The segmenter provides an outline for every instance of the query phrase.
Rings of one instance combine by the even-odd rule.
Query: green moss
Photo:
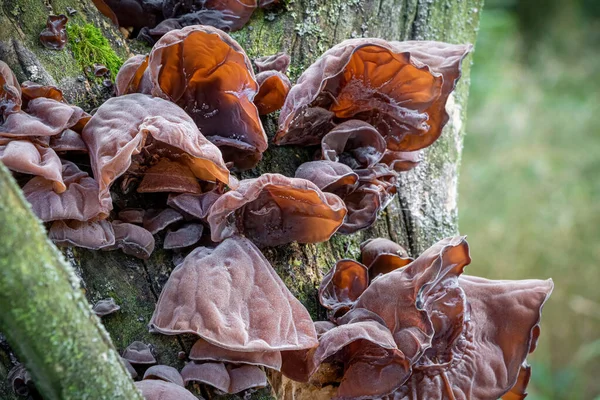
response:
[[[89,24],[81,25],[73,24],[67,26],[67,32],[69,36],[69,46],[76,60],[84,70],[96,64],[101,64],[107,67],[114,76],[122,65],[123,61],[112,48],[110,44],[99,29],[93,25]]]

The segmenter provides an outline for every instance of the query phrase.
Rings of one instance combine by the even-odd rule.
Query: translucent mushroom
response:
[[[116,304],[113,298],[110,298],[101,300],[94,304],[93,308],[93,312],[99,317],[103,317],[114,313],[119,310],[120,310],[120,306]]]
[[[287,76],[280,72],[271,70],[259,73],[256,77],[257,82],[259,85],[259,90],[254,99],[254,103],[256,106],[260,115],[265,115],[280,109],[283,105],[291,87],[291,84]]]
[[[170,231],[166,234],[163,246],[164,249],[176,249],[189,247],[197,243],[201,238],[203,231],[203,225],[195,223],[187,223],[176,230]]]
[[[173,383],[160,380],[150,379],[146,379],[135,383],[136,388],[140,391],[146,400],[198,400],[198,398],[189,391],[178,385]]]
[[[123,351],[122,357],[127,360],[132,364],[137,365],[148,365],[155,364],[156,360],[152,354],[150,347],[146,344],[142,342],[138,341],[134,341]]]
[[[367,288],[369,284],[369,280],[368,269],[362,264],[350,259],[344,259],[337,262],[335,266],[325,275],[319,287],[319,301],[324,307],[334,311],[337,317],[344,313],[351,308],[359,297]]]
[[[305,162],[299,166],[295,174],[295,178],[299,178],[308,180],[312,182],[320,189],[325,192],[333,193],[343,198],[346,195],[351,193],[358,187],[358,175],[352,171],[350,167],[342,163],[325,160]]]
[[[68,19],[66,16],[61,14],[62,15],[50,15],[48,17],[45,29],[40,33],[39,38],[43,46],[49,49],[56,50],[61,50],[67,45],[67,39],[66,26]]]
[[[144,374],[143,379],[156,379],[168,382],[170,382],[179,386],[184,387],[183,379],[179,372],[174,368],[170,366],[164,365],[154,365],[147,369]]]
[[[245,364],[263,366],[277,370],[281,370],[281,351],[263,351],[249,352],[233,351],[214,345],[203,339],[198,339],[191,348],[189,355],[190,360],[197,361],[210,361],[225,362],[237,364]]]
[[[112,222],[115,238],[115,244],[102,249],[105,250],[111,250],[120,249],[124,253],[142,259],[148,259],[154,250],[155,242],[153,235],[147,230],[139,226],[116,220]]]
[[[374,127],[367,123],[359,120],[349,120],[337,126],[324,136],[321,142],[322,157],[326,160],[333,161],[338,161],[347,165],[354,169],[358,169],[372,167],[380,161],[386,150],[386,144],[384,139]]]
[[[269,71],[277,71],[282,73],[286,73],[288,68],[291,61],[291,57],[286,53],[280,52],[273,55],[260,57],[254,60],[254,63],[257,69],[258,73]]]
[[[48,232],[49,239],[59,246],[73,246],[85,248],[92,250],[99,250],[114,245],[115,241],[115,236],[113,227],[110,222],[105,220],[95,221],[57,220],[52,223]]]

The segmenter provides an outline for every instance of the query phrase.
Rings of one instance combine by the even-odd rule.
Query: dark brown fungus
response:
[[[122,357],[127,360],[132,364],[137,365],[143,365],[156,364],[156,360],[152,354],[150,347],[146,344],[142,342],[138,341],[133,341],[124,351]]]
[[[31,205],[34,212],[42,221],[69,220],[88,221],[98,216],[101,211],[98,199],[98,183],[86,173],[80,170],[73,162],[63,161],[61,171],[66,190],[61,193],[53,192],[54,182],[40,176],[34,178],[27,182],[23,188],[23,192],[27,200]]]
[[[169,32],[156,43],[151,52],[148,67],[153,86],[152,94],[167,99],[181,106],[193,119],[204,136],[221,148],[226,161],[231,161],[239,168],[248,168],[253,165],[239,164],[250,156],[250,164],[259,162],[261,153],[267,149],[267,140],[256,108],[253,101],[258,89],[250,61],[242,48],[224,32],[208,26],[197,25]]]
[[[372,167],[380,161],[386,150],[386,145],[385,141],[378,131],[369,124],[359,120],[349,120],[337,126],[324,136],[321,142],[322,158],[326,160],[344,163],[354,169],[359,169]]]
[[[151,234],[155,234],[163,230],[168,226],[172,224],[183,220],[183,216],[177,211],[170,208],[160,210],[149,210],[145,212],[143,219],[143,224],[144,228],[150,232]]]
[[[116,179],[127,171],[132,164],[132,156],[136,157],[135,169],[137,174],[143,174],[145,166],[153,167],[162,159],[167,159],[190,169],[196,178],[209,181],[217,180],[226,183],[229,179],[229,172],[225,166],[219,150],[200,133],[194,123],[184,111],[171,102],[141,94],[131,94],[109,99],[99,108],[84,129],[82,136],[88,147],[92,169],[100,187],[100,198],[105,214],[112,210],[112,201],[110,197],[109,188]]]
[[[46,27],[40,34],[39,38],[44,47],[54,50],[62,50],[66,46],[67,40],[66,26],[68,19],[66,16],[61,14],[62,15],[50,15],[47,20]]]
[[[75,246],[94,250],[98,250],[115,244],[115,237],[113,227],[110,222],[103,220],[92,222],[87,222],[72,220],[56,220],[51,226],[48,233],[49,237],[56,245],[63,246]]]
[[[115,78],[116,94],[118,96],[134,93],[151,94],[152,85],[149,73],[146,73],[148,64],[148,55],[137,55],[127,59],[120,69]]]
[[[344,202],[347,209],[347,214],[346,218],[338,231],[339,233],[350,234],[366,228],[372,225],[376,220],[378,211],[383,208],[382,200],[385,196],[385,190],[378,186],[373,184],[364,184],[350,194],[344,197]]]
[[[230,381],[229,393],[233,394],[249,389],[266,387],[268,384],[267,378],[265,372],[259,367],[252,365],[244,365],[233,367],[229,369]]]
[[[308,180],[314,183],[321,191],[333,193],[343,198],[346,195],[353,192],[358,187],[358,175],[352,171],[350,167],[344,164],[336,162],[323,160],[307,162],[299,166],[295,174],[295,178],[299,178]]]
[[[254,60],[254,63],[257,69],[258,73],[269,71],[277,71],[282,73],[286,73],[290,63],[291,59],[289,55],[283,52],[281,52],[274,55],[261,57]]]
[[[101,77],[107,75],[109,72],[108,68],[105,66],[101,64],[94,64],[94,76],[99,77]]]
[[[317,343],[315,330],[310,316],[304,307],[289,291],[259,250],[249,241],[240,237],[233,237],[225,240],[213,249],[200,247],[191,252],[180,265],[175,268],[161,293],[149,326],[152,331],[170,335],[188,333],[195,334],[209,342],[224,349],[247,352],[293,350],[315,347]]]
[[[142,394],[146,400],[198,400],[198,398],[189,391],[178,385],[173,383],[160,380],[149,379],[135,382],[135,385]]]
[[[320,303],[326,308],[336,311],[342,308],[346,310],[350,309],[361,294],[365,291],[369,284],[369,277],[367,267],[353,260],[344,259],[337,262],[335,266],[326,274],[322,281],[318,291]]]
[[[9,114],[20,111],[22,103],[21,94],[21,89],[18,80],[6,63],[0,60],[0,117],[0,121],[3,121]]]
[[[62,177],[62,167],[61,162],[57,154],[50,148],[35,144],[28,140],[13,140],[0,138],[0,161],[4,163],[6,167],[13,171],[28,174],[39,176],[51,182],[52,189],[57,193],[62,193],[67,189]]]
[[[276,71],[267,71],[259,73],[256,77],[257,82],[259,85],[259,90],[254,99],[254,103],[256,106],[260,115],[265,115],[280,109],[284,103],[291,86],[289,79],[283,73]]]
[[[109,18],[116,25],[127,28],[139,29],[145,26],[154,26],[162,17],[161,2],[149,0],[92,0],[100,12]]]
[[[521,366],[516,383],[509,392],[505,393],[501,398],[501,400],[524,400],[527,396],[527,387],[529,383],[531,376],[531,368],[525,361]]]
[[[115,244],[107,247],[102,250],[110,250],[121,249],[126,254],[142,259],[148,259],[154,250],[155,244],[154,238],[150,232],[139,226],[115,220],[112,224],[115,236]]]
[[[64,98],[61,90],[54,86],[50,85],[44,85],[30,81],[26,81],[21,84],[22,97],[23,103],[23,107],[27,108],[28,102],[36,98],[42,97],[52,99],[59,102],[64,102]]]
[[[163,158],[146,170],[142,181],[136,190],[140,193],[166,192],[183,193],[190,193],[197,194],[201,193],[201,188],[195,175],[189,167],[178,162]]]
[[[109,18],[111,20],[113,24],[118,26],[119,24],[118,18],[114,12],[104,0],[92,0],[97,9],[105,16]]]
[[[203,231],[203,227],[201,224],[193,223],[187,223],[176,230],[167,232],[163,246],[164,249],[176,249],[189,247],[197,243],[201,238]]]
[[[386,150],[381,161],[383,163],[387,165],[395,171],[400,172],[408,171],[414,168],[419,164],[420,160],[420,151],[405,152]]]
[[[122,357],[119,357],[121,361],[125,367],[132,379],[136,379],[138,377],[138,373],[130,362]]]
[[[8,373],[7,379],[11,384],[13,390],[16,395],[20,396],[25,397],[30,395],[31,388],[30,388],[33,383],[30,375],[23,364],[16,364]]]
[[[437,139],[448,118],[445,108],[446,102],[460,75],[461,61],[471,49],[471,45],[453,45],[445,43],[422,41],[392,42],[371,38],[345,40],[326,52],[304,72],[290,92],[280,114],[279,127],[275,142],[279,144],[317,144],[329,130],[327,122],[333,123],[351,119],[359,119],[371,123],[386,140],[388,148],[398,151],[411,151],[426,147]],[[328,110],[331,114],[330,121],[312,121],[316,116],[309,112],[315,108]],[[307,126],[313,126],[312,131],[306,131]],[[317,114],[322,120],[324,113]]]
[[[387,273],[407,265],[414,260],[408,256],[407,251],[400,245],[388,239],[382,238],[368,239],[360,245],[362,262],[366,265],[369,271],[369,275],[370,279],[374,279],[378,275]]]
[[[397,192],[397,187],[398,173],[391,169],[385,164],[380,163],[371,167],[363,169],[357,169],[353,171],[359,176],[359,182],[361,186],[373,185],[379,188],[381,191],[380,199],[381,203],[380,210],[386,208],[389,203]]]
[[[118,212],[118,219],[122,221],[122,222],[141,225],[143,223],[143,219],[146,211],[140,208],[127,208],[129,209],[124,209]]]
[[[245,352],[228,350],[212,344],[203,339],[198,339],[195,343],[190,351],[189,358],[195,361],[210,361],[225,362],[237,364],[244,364],[264,366],[271,369],[280,370],[282,361],[280,351],[267,351]]]
[[[144,374],[143,379],[156,379],[168,382],[170,382],[179,386],[184,387],[183,379],[179,372],[174,368],[170,366],[164,365],[154,365],[147,369]]]
[[[230,377],[226,367],[223,363],[216,363],[212,362],[200,363],[190,362],[184,366],[181,372],[185,385],[187,385],[191,382],[203,383],[211,386],[225,393],[229,393],[230,381]]]
[[[211,207],[208,218],[213,241],[220,241],[237,233],[245,234],[260,246],[274,246],[297,241],[301,243],[316,243],[328,240],[343,222],[346,214],[346,208],[340,198],[334,194],[321,192],[315,184],[304,179],[290,178],[277,174],[265,174],[258,178],[241,181],[239,187],[222,195]]]
[[[166,18],[171,18],[178,17],[177,20],[185,26],[192,25],[191,23],[186,24],[186,18],[194,18],[200,20],[194,24],[210,25],[221,29],[225,28],[230,31],[240,30],[247,23],[257,6],[256,0],[205,0],[201,2],[194,2],[178,0],[165,0],[163,3],[163,13]]]
[[[120,306],[116,304],[113,298],[110,298],[98,301],[93,307],[93,311],[98,317],[102,317],[114,313],[119,310],[120,310]]]
[[[170,194],[167,201],[167,205],[178,210],[184,214],[197,218],[204,222],[206,222],[209,210],[212,205],[222,194],[214,190],[213,190],[208,192],[200,194],[178,194],[176,195]]]

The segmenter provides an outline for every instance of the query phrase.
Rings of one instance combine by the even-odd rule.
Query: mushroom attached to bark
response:
[[[322,157],[326,160],[333,161],[338,161],[347,165],[354,169],[358,169],[372,167],[380,161],[386,150],[386,144],[384,139],[374,127],[367,123],[359,120],[349,120],[337,126],[324,136],[321,142]]]
[[[282,73],[286,73],[290,63],[291,59],[289,55],[283,52],[278,53],[270,56],[265,56],[255,59],[254,63],[259,74],[260,73],[273,70]]]
[[[67,40],[66,26],[68,19],[66,16],[61,14],[62,15],[50,15],[47,20],[46,27],[40,34],[39,38],[44,47],[55,50],[62,50],[66,46]]]
[[[188,193],[174,195],[170,194],[167,201],[167,205],[182,212],[185,215],[191,216],[205,222],[209,212],[210,208],[221,195],[218,191],[214,190],[199,194],[186,194]]]
[[[310,110],[319,109],[331,112],[330,123],[357,118],[370,123],[386,138],[388,148],[398,151],[411,151],[426,147],[437,139],[448,118],[445,108],[446,102],[460,75],[461,61],[471,49],[471,45],[453,45],[439,42],[421,41],[391,42],[373,38],[347,39],[326,52],[304,72],[290,92],[280,115],[278,133],[274,141],[279,144],[317,144],[328,131],[324,120],[309,133],[305,128],[315,124],[313,120],[315,116]]]
[[[142,259],[148,259],[154,250],[155,244],[154,238],[148,230],[136,225],[115,220],[112,224],[115,236],[115,244],[107,247],[102,250],[110,250],[121,249],[126,254]]]
[[[193,223],[187,223],[176,230],[167,232],[163,246],[164,249],[176,249],[189,247],[197,243],[201,238],[203,231],[203,227],[201,224]]]
[[[280,109],[284,103],[291,86],[289,79],[287,76],[280,72],[271,70],[259,73],[256,77],[257,82],[259,85],[259,90],[254,99],[254,103],[256,106],[260,115],[265,115]]]
[[[21,96],[21,89],[18,80],[6,63],[0,60],[0,122],[2,122],[6,116],[14,112],[17,112],[21,110],[22,101]]]
[[[170,225],[178,222],[183,220],[183,216],[179,212],[171,208],[167,208],[162,210],[149,210],[144,213],[143,222],[143,227],[147,230],[153,235],[163,230]]]
[[[350,167],[342,163],[325,160],[318,160],[304,163],[298,167],[295,173],[295,178],[299,178],[308,180],[314,183],[321,191],[333,193],[343,198],[354,191],[358,185],[358,175],[352,171]]]
[[[161,293],[150,323],[150,330],[170,335],[189,333],[194,334],[215,345],[228,350],[251,352],[294,350],[313,347],[317,344],[316,335],[312,321],[306,309],[289,291],[259,250],[249,240],[239,237],[233,237],[225,240],[213,249],[200,247],[191,252],[180,265],[175,268]]]
[[[135,385],[142,394],[146,400],[198,400],[198,398],[189,391],[178,385],[173,383],[160,380],[150,379],[146,379],[135,383]]]
[[[280,351],[245,352],[229,350],[212,344],[204,339],[198,339],[191,348],[189,358],[194,361],[210,361],[225,362],[237,364],[245,364],[263,366],[280,371],[282,361]]]
[[[80,170],[74,163],[67,161],[62,161],[62,178],[67,190],[60,193],[54,191],[55,182],[40,176],[34,178],[27,182],[23,188],[23,192],[27,201],[31,204],[33,212],[44,222],[59,220],[69,220],[88,221],[98,216],[101,212],[98,197],[98,183],[86,173]]]
[[[203,363],[197,363],[191,362],[186,365],[181,372],[185,383],[194,382],[203,383],[211,386],[223,392],[231,394],[238,393],[247,389],[264,387],[268,385],[266,375],[264,371],[258,367],[253,365],[243,365],[235,367],[230,366],[226,366],[222,363],[215,363],[211,362]]]
[[[151,52],[148,67],[153,86],[152,94],[171,101],[182,107],[193,119],[204,136],[222,149],[226,161],[231,161],[240,169],[252,168],[260,159],[267,146],[267,140],[256,108],[253,101],[258,89],[250,61],[242,48],[232,38],[222,31],[211,27],[197,25],[169,32],[156,43]]]
[[[374,279],[378,275],[387,273],[405,266],[414,260],[408,256],[407,251],[400,245],[386,238],[377,238],[368,240],[360,244],[362,262],[366,265],[369,271],[369,275],[370,279]]]
[[[107,298],[109,299],[104,299],[97,302],[93,307],[93,311],[98,317],[102,317],[116,312],[116,311],[120,310],[120,306],[116,304],[113,298]]]
[[[241,181],[239,187],[222,195],[212,206],[208,217],[213,241],[220,241],[237,233],[245,234],[260,246],[274,246],[297,241],[301,243],[316,243],[328,240],[343,222],[346,214],[346,208],[340,198],[334,194],[321,192],[315,184],[304,179],[290,178],[277,174],[265,174],[258,178]]]
[[[414,168],[419,164],[420,160],[420,151],[415,151],[407,152],[386,150],[381,160],[381,162],[388,165],[389,167],[398,172],[403,172],[408,171]]]
[[[139,365],[146,365],[155,364],[156,360],[152,354],[150,347],[146,344],[142,342],[138,341],[133,341],[124,351],[122,357],[127,360],[132,364]]]
[[[335,266],[327,273],[323,279],[319,288],[319,301],[324,307],[334,311],[335,316],[340,316],[351,308],[352,306],[369,285],[369,278],[368,269],[362,264],[350,259],[344,259],[337,262]]]
[[[22,97],[23,103],[24,108],[27,108],[28,102],[36,98],[42,97],[52,99],[59,102],[64,102],[64,98],[61,90],[55,86],[51,85],[44,85],[34,82],[26,81],[21,84]]]
[[[59,246],[73,246],[96,250],[102,249],[111,246],[115,244],[115,236],[113,228],[110,222],[103,220],[93,222],[89,222],[73,220],[56,220],[51,226],[48,233],[49,239]]]
[[[112,210],[112,201],[110,197],[109,188],[116,179],[127,171],[132,164],[132,156],[136,156],[135,168],[137,173],[143,173],[143,166],[148,165],[153,166],[162,159],[178,164],[182,169],[189,170],[196,178],[209,181],[219,181],[227,183],[229,179],[229,172],[226,168],[219,150],[200,133],[194,123],[184,111],[171,102],[141,94],[131,94],[110,99],[101,106],[83,130],[83,138],[90,150],[90,159],[94,176],[99,182],[99,195],[105,214]],[[168,175],[161,175],[160,179],[166,183],[172,178]]]
[[[148,59],[148,55],[137,55],[127,59],[118,72],[115,79],[116,95],[120,96],[133,93],[151,94],[152,85],[149,74],[147,73]]]
[[[173,383],[179,386],[184,387],[183,379],[179,372],[174,368],[170,366],[164,365],[154,365],[147,369],[144,374],[143,379],[155,379]]]

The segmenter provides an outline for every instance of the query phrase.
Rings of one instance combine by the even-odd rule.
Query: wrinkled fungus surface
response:
[[[44,47],[55,50],[61,50],[67,45],[67,39],[66,26],[68,19],[66,16],[61,14],[62,15],[49,15],[47,21],[46,28],[40,33],[39,38]]]

